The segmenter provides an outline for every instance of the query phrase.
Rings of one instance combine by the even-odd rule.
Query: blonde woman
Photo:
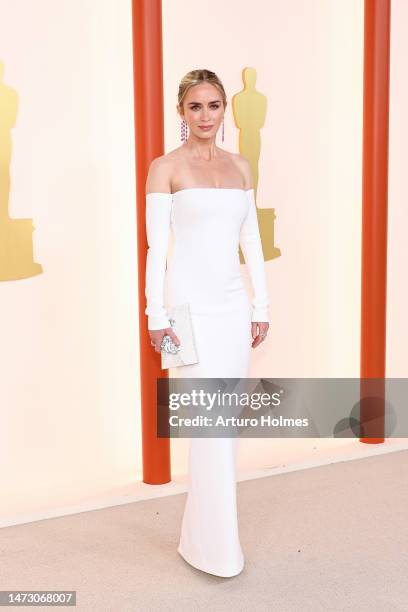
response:
[[[189,135],[181,146],[153,160],[150,166],[146,186],[146,223],[148,246],[146,273],[146,289],[148,328],[153,350],[159,353],[163,336],[167,333],[179,345],[179,340],[170,325],[166,307],[189,302],[199,362],[195,364],[177,367],[177,376],[197,378],[246,378],[248,371],[250,351],[264,341],[269,328],[268,301],[263,255],[258,225],[249,161],[241,155],[227,151],[217,146],[216,135],[223,122],[227,101],[224,87],[215,73],[203,68],[186,73],[179,86],[177,110]],[[236,464],[237,438],[197,438],[190,440],[188,493],[182,523],[178,552],[191,566],[214,575],[228,577],[239,574],[244,566],[244,557],[239,538],[236,497]],[[239,260],[239,244],[249,270],[253,292],[252,303],[244,287]],[[172,257],[168,262],[167,252],[170,230],[174,237]]]

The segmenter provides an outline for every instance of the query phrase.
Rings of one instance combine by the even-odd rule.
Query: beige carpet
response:
[[[408,450],[238,483],[238,505],[241,543],[246,557],[246,565],[239,577],[219,578],[193,569],[176,552],[185,494],[155,499],[64,517],[0,529],[0,589],[68,589],[77,591],[77,609],[105,611],[225,611],[330,612],[334,611],[407,612],[408,605]]]

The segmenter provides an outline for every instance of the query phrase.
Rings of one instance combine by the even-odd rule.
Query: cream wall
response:
[[[166,109],[166,148],[171,149],[180,144],[180,123],[175,110],[178,82],[189,69],[205,67],[215,71],[224,82],[229,101],[242,88],[241,71],[246,66],[254,67],[258,73],[257,89],[268,97],[268,111],[265,125],[261,132],[262,145],[258,191],[258,206],[276,208],[275,242],[282,252],[281,257],[266,263],[271,303],[271,326],[268,341],[253,353],[253,375],[296,376],[353,376],[359,373],[359,304],[360,258],[363,1],[292,0],[284,1],[257,0],[251,3],[240,1],[219,3],[214,0],[206,0],[205,10],[183,0],[164,0],[164,65]],[[238,130],[234,127],[231,105],[227,108],[225,148],[238,151]]]
[[[406,77],[407,69],[406,59],[408,51],[408,3],[404,0],[393,0],[391,11],[391,46],[390,50],[391,62],[390,86],[389,177],[388,239],[387,302],[387,377],[408,377],[408,317],[408,285],[407,281],[408,247],[408,209],[407,205],[408,195],[407,154],[408,130],[408,85]]]
[[[361,220],[361,172],[363,68],[363,0],[330,1],[268,0],[221,2],[206,0],[205,7],[179,0],[164,0],[164,68],[166,123],[166,151],[180,145],[180,121],[176,113],[178,83],[186,72],[195,68],[207,68],[216,72],[223,81],[229,102],[242,88],[241,71],[246,65],[255,68],[258,76],[256,88],[269,98],[265,125],[261,132],[262,146],[259,170],[258,207],[275,207],[275,245],[281,249],[282,256],[266,263],[271,322],[267,341],[253,352],[250,375],[284,377],[359,377]],[[256,439],[242,441],[240,468],[258,467],[284,460],[292,441]],[[230,105],[226,112],[224,148],[238,152],[238,135]],[[174,464],[185,450],[183,440],[172,447]],[[310,446],[310,441],[294,441],[298,447]]]
[[[131,0],[0,0],[0,58],[5,62],[5,82],[19,92],[20,106],[13,139],[11,216],[34,218],[35,260],[43,265],[44,274],[22,281],[0,283],[0,333],[1,411],[0,454],[3,523],[68,512],[129,500],[141,478],[139,356],[134,179]],[[163,21],[166,151],[180,145],[180,124],[175,108],[178,82],[186,71],[200,66],[215,70],[224,82],[229,100],[242,88],[241,71],[246,65],[257,68],[257,88],[268,97],[268,114],[262,136],[258,205],[276,207],[275,240],[283,255],[266,265],[271,304],[271,327],[268,342],[252,353],[252,376],[359,376],[363,0],[269,0],[190,3],[180,0],[163,0]],[[404,158],[406,90],[403,77],[408,8],[403,0],[393,0],[393,22],[391,124],[388,375],[406,375],[405,347],[407,343],[407,293],[401,277],[407,255]],[[290,465],[289,454],[307,457],[312,441],[244,440],[240,457],[241,474],[282,462]],[[176,482],[186,483],[187,440],[172,440],[172,469]],[[229,106],[227,110],[225,148],[236,151],[239,142]],[[318,441],[329,463],[336,456],[333,441]],[[143,485],[140,495],[150,496],[171,489]]]
[[[0,57],[5,65],[4,82],[18,92],[20,105],[13,137],[11,216],[33,218],[35,261],[42,264],[44,273],[31,279],[0,283],[0,337],[1,409],[0,450],[2,515],[26,508],[45,508],[72,502],[79,490],[90,494],[96,490],[105,490],[135,479],[136,470],[141,468],[139,403],[136,242],[134,194],[134,147],[131,18],[131,2],[111,0],[0,0]]]

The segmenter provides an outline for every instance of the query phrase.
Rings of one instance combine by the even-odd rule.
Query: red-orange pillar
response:
[[[389,93],[390,51],[390,0],[365,0],[364,31],[364,90],[363,113],[363,172],[362,195],[362,257],[361,280],[361,362],[360,373],[361,379],[378,379],[375,384],[361,380],[361,397],[374,395],[381,400],[362,402],[360,416],[364,429],[360,441],[368,443],[384,442],[384,402],[386,359],[386,303],[387,281],[387,236]]]
[[[145,293],[145,271],[147,251],[147,244],[145,220],[145,185],[149,165],[152,159],[164,153],[163,98],[162,39],[162,17],[161,0],[132,0],[133,48],[135,140],[136,158],[136,190],[138,261],[140,353],[142,436],[143,482],[150,484],[162,484],[170,481],[170,438],[157,438],[156,391],[156,378],[167,378],[169,372],[160,368],[160,354],[153,350],[147,328],[147,318],[144,312],[146,306]]]

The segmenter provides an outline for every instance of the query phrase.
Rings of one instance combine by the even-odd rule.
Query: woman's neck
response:
[[[199,160],[211,162],[214,158],[218,157],[218,153],[216,144],[214,139],[208,141],[195,138],[190,135],[184,147],[188,149],[192,157]]]

